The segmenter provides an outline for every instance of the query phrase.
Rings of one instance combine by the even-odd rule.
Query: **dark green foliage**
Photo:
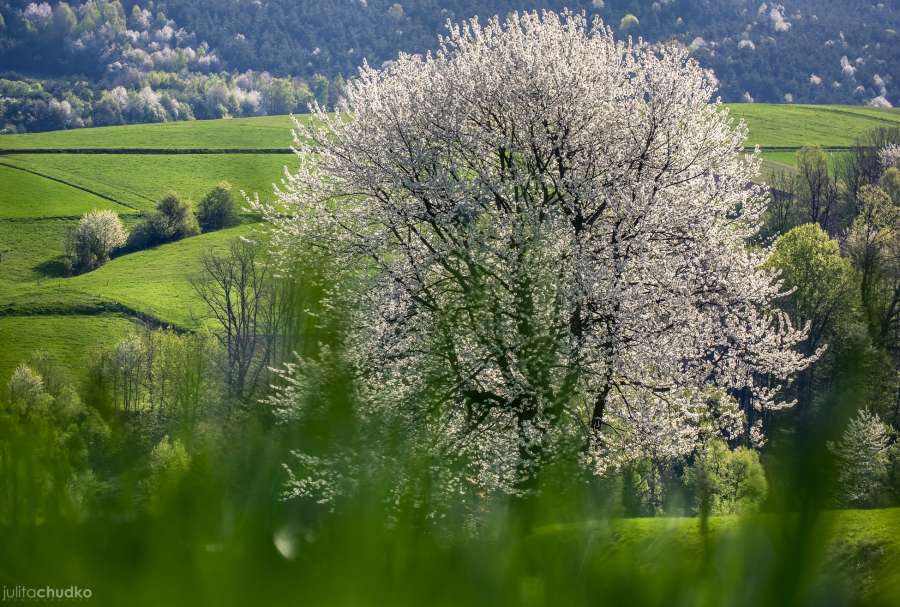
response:
[[[200,200],[198,211],[198,222],[204,232],[233,226],[240,222],[235,202],[231,192],[231,185],[223,182],[218,185]]]
[[[167,231],[171,240],[178,240],[187,237],[197,235],[200,231],[197,220],[190,203],[181,199],[175,193],[169,193],[159,202],[157,209],[166,221]]]
[[[716,72],[725,101],[740,101],[747,95],[758,102],[865,103],[878,98],[898,106],[898,35],[900,11],[890,2],[837,0],[824,6],[817,0],[788,0],[778,5],[745,1],[676,0],[659,2],[571,0],[419,0],[403,2],[388,0],[325,2],[286,0],[247,2],[211,0],[162,0],[150,5],[144,2],[105,0],[67,4],[51,2],[52,14],[47,18],[23,12],[24,3],[4,0],[0,2],[0,65],[9,72],[0,73],[0,129],[13,132],[114,124],[296,112],[304,112],[311,100],[333,108],[343,92],[344,78],[354,76],[364,60],[376,67],[396,58],[398,52],[423,53],[434,49],[447,21],[479,16],[483,20],[515,10],[571,9],[602,17],[619,35],[655,41],[674,40],[691,47],[697,60]],[[184,31],[173,37],[166,27]],[[782,22],[772,16],[777,9]]]
[[[173,193],[169,193],[164,196],[157,205],[157,210],[147,215],[130,233],[126,247],[130,251],[136,251],[199,234],[200,228],[197,219],[189,202],[183,200]]]
[[[130,231],[126,248],[130,251],[134,251],[141,250],[169,242],[168,223],[165,217],[160,213],[153,212],[149,214]]]

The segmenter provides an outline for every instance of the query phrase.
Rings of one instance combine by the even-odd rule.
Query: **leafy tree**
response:
[[[165,217],[160,213],[149,213],[141,222],[134,226],[129,234],[127,245],[127,249],[131,251],[141,250],[163,244],[169,241],[168,228],[168,223]]]
[[[891,166],[886,170],[880,179],[879,183],[881,187],[889,196],[895,206],[900,206],[900,168]]]
[[[149,214],[138,225],[133,228],[128,240],[128,249],[133,251],[147,248],[199,234],[200,226],[190,204],[180,198],[174,193],[168,193],[159,201],[155,212]]]
[[[0,524],[26,523],[32,525],[58,519],[80,521],[87,513],[87,502],[101,489],[89,467],[91,452],[97,450],[108,437],[109,430],[96,411],[82,403],[73,389],[64,386],[56,396],[45,391],[43,378],[25,364],[18,366],[7,387],[10,401],[0,401]]]
[[[782,299],[781,306],[795,323],[801,326],[808,326],[807,338],[801,346],[807,355],[818,357],[825,349],[825,345],[837,335],[842,324],[852,320],[856,311],[857,294],[856,278],[849,262],[841,256],[839,246],[818,224],[812,223],[795,227],[777,240],[767,265],[779,272],[785,288],[790,294]],[[797,389],[801,415],[808,417],[812,403],[817,366],[813,366],[801,372]]]
[[[272,114],[286,114],[294,111],[297,102],[292,85],[287,79],[273,79],[266,92],[267,94],[265,100],[267,113]]]
[[[10,378],[7,387],[10,402],[31,405],[35,404],[40,397],[44,394],[44,385],[43,378],[26,364],[20,363],[16,368]]]
[[[313,76],[310,84],[310,88],[318,104],[323,107],[327,107],[329,100],[329,82],[327,78],[319,73]]]
[[[166,219],[166,232],[170,240],[177,240],[199,234],[200,230],[197,219],[189,202],[181,199],[174,193],[167,193],[160,201],[157,206],[157,211]]]
[[[711,99],[715,85],[682,48],[618,44],[608,29],[573,15],[547,13],[454,27],[442,51],[428,58],[401,57],[384,73],[367,68],[347,93],[348,113],[337,117],[320,111],[308,126],[298,125],[298,139],[317,151],[317,163],[292,175],[277,203],[254,205],[274,226],[276,241],[287,247],[312,247],[330,254],[355,277],[362,264],[373,278],[356,295],[351,360],[379,415],[400,420],[401,427],[440,426],[450,456],[480,460],[493,474],[474,482],[514,493],[530,491],[535,469],[575,451],[589,452],[600,471],[608,470],[609,441],[629,419],[668,408],[683,414],[671,422],[676,429],[689,425],[688,414],[706,406],[705,386],[746,391],[759,411],[777,407],[779,382],[806,366],[809,359],[793,350],[806,334],[791,327],[773,305],[780,288],[774,275],[745,243],[757,232],[766,201],[760,190],[747,187],[759,165],[740,154],[745,135]],[[419,404],[432,389],[441,394],[427,416]]]
[[[200,227],[205,231],[216,230],[233,226],[239,224],[239,218],[235,202],[231,192],[230,184],[222,182],[204,196],[199,205],[198,219]]]
[[[150,511],[158,513],[167,499],[176,492],[189,472],[191,464],[191,457],[185,447],[178,439],[171,440],[167,434],[153,449],[150,455],[149,468],[149,476],[146,482],[146,489]]]
[[[696,511],[702,515],[723,515],[742,514],[758,511],[768,494],[768,483],[758,453],[753,449],[742,447],[731,450],[723,440],[713,440],[700,453],[686,475],[687,482],[694,490]]]
[[[850,258],[859,271],[862,302],[875,340],[884,347],[895,346],[900,322],[900,209],[880,187],[863,186],[859,195],[860,212],[853,223],[846,240],[846,247]]]

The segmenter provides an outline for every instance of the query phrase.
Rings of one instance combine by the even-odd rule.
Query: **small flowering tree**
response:
[[[372,281],[359,290],[349,354],[369,406],[405,419],[404,428],[431,428],[426,444],[448,458],[462,454],[471,465],[462,483],[525,493],[537,466],[573,448],[602,471],[621,460],[622,449],[663,435],[682,444],[664,447],[679,454],[696,446],[710,386],[737,394],[746,412],[779,408],[778,385],[810,362],[793,348],[805,335],[771,304],[781,293],[776,276],[762,266],[768,251],[748,249],[745,243],[758,229],[766,198],[751,182],[759,161],[742,153],[746,133],[713,98],[714,80],[682,49],[618,41],[599,20],[589,25],[581,15],[545,13],[455,24],[435,55],[401,56],[382,72],[365,66],[347,90],[342,112],[297,125],[295,144],[299,155],[317,154],[287,178],[272,202],[252,205],[274,225],[274,242],[283,252],[310,245],[335,257],[338,266],[367,272]],[[420,405],[424,391],[437,396],[438,407]],[[734,414],[724,415],[727,428],[734,427]]]
[[[889,450],[892,440],[893,432],[890,426],[881,421],[878,416],[863,408],[851,420],[837,443],[829,443],[829,447],[835,457],[837,469],[837,497],[840,504],[853,507],[877,505],[881,493],[886,487],[890,459]]]
[[[87,213],[81,218],[76,228],[67,235],[66,250],[73,268],[79,271],[89,271],[105,263],[115,249],[125,244],[126,240],[126,233],[121,221],[115,211],[105,210],[95,210]]]

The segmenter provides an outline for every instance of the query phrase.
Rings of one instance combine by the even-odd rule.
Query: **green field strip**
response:
[[[729,115],[736,120],[744,120],[749,130],[747,145],[752,146],[758,145],[769,151],[792,151],[807,145],[818,145],[837,152],[854,145],[857,139],[875,127],[900,127],[900,113],[855,106],[825,106],[758,104],[728,104]]]
[[[112,150],[126,148],[147,150],[172,149],[199,150],[256,150],[260,149],[289,150],[292,144],[292,121],[288,115],[247,118],[183,121],[175,122],[87,128],[35,133],[0,135],[0,148],[8,150],[19,149],[41,149],[64,148],[71,150],[80,149],[101,149]],[[296,117],[301,121],[309,121],[309,116],[301,115]]]
[[[33,153],[60,150],[67,153],[192,153],[218,153],[270,154],[287,152],[292,145],[292,123],[289,116],[266,116],[250,118],[204,120],[89,128],[33,133],[0,135],[0,149],[11,151],[22,150]],[[821,145],[836,150],[853,145],[857,137],[876,126],[900,126],[900,112],[855,106],[822,106],[775,104],[724,104],[735,119],[744,119],[750,129],[749,146],[759,145],[765,149],[791,151],[806,145]],[[311,115],[298,115],[300,122],[312,120]]]
[[[115,343],[130,331],[142,325],[129,317],[116,314],[91,314],[87,315],[62,315],[28,316],[0,315],[0,343],[4,344],[0,351],[0,385],[5,386],[12,372],[18,364],[25,361],[35,352],[45,352],[51,360],[59,364],[71,379],[78,380],[86,368],[85,361],[91,359],[94,352]]]
[[[199,148],[195,149],[183,148],[22,148],[20,149],[0,149],[0,156],[5,156],[26,154],[33,155],[59,154],[100,155],[215,155],[238,154],[268,154],[281,155],[294,153],[291,148],[231,148],[209,149]]]
[[[162,320],[152,315],[124,304],[120,302],[93,296],[82,291],[56,291],[57,298],[63,292],[65,298],[53,299],[39,289],[30,293],[26,293],[14,302],[4,304],[0,303],[0,317],[80,316],[103,315],[111,314],[130,318],[152,328],[166,328],[181,333],[190,332],[190,328]]]
[[[127,205],[123,205],[107,196],[99,196],[87,188],[77,187],[21,167],[0,162],[0,218],[36,218],[80,215],[93,209],[104,209],[125,212],[134,211]]]
[[[100,156],[96,155],[21,155],[6,157],[9,163],[56,177],[67,182],[80,185],[127,203],[132,207],[145,211],[154,210],[159,199],[169,191],[173,191],[196,204],[206,193],[222,181],[229,182],[238,205],[245,206],[239,192],[258,193],[263,197],[271,193],[273,185],[282,179],[285,166],[297,165],[298,160],[295,155],[256,155],[232,154],[211,156],[207,155],[177,155],[162,154],[150,156],[134,155]]]
[[[140,209],[131,205],[88,187],[78,184],[29,168],[6,162],[0,161],[0,166],[12,169],[26,172],[35,176],[40,177],[58,183],[62,185],[82,191],[119,206],[127,208],[134,211],[140,211]]]

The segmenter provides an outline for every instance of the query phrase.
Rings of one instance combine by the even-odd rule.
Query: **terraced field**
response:
[[[116,211],[130,228],[170,190],[195,203],[220,181],[229,181],[240,201],[240,190],[265,196],[281,177],[284,166],[297,162],[292,154],[251,153],[195,154],[169,153],[111,154],[53,153],[48,154],[11,154],[0,156],[0,345],[0,386],[4,386],[15,366],[38,348],[77,374],[86,355],[99,345],[113,343],[126,332],[145,323],[190,329],[203,322],[202,311],[194,298],[189,279],[199,273],[199,257],[204,251],[224,247],[231,238],[254,232],[253,217],[245,216],[243,225],[113,259],[99,270],[75,277],[64,277],[62,259],[65,234],[83,213],[96,208]],[[287,116],[234,125],[225,121],[127,127],[40,134],[40,145],[69,145],[73,134],[77,146],[129,146],[129,137],[147,137],[158,145],[173,145],[172,151],[209,133],[235,137],[254,148],[265,145],[267,130],[286,136],[283,148],[289,145],[290,135]],[[16,137],[2,136],[0,146],[7,149]]]
[[[237,190],[264,194],[272,191],[272,184],[280,179],[283,167],[298,162],[293,154],[177,154],[159,155],[137,154],[24,154],[6,156],[2,162],[20,168],[23,174],[35,177],[24,170],[46,174],[77,188],[86,188],[119,202],[119,207],[113,210],[130,212],[121,205],[142,211],[151,210],[166,192],[173,191],[195,203],[219,182],[227,181]],[[86,208],[114,208],[95,205]],[[0,165],[0,170],[16,171]],[[58,183],[48,182],[60,188],[65,187]]]
[[[63,277],[61,261],[65,231],[90,209],[114,209],[129,227],[165,193],[172,190],[195,203],[218,182],[229,181],[235,189],[267,195],[285,167],[298,162],[288,151],[291,143],[290,120],[286,115],[257,118],[140,125],[0,136],[0,345],[0,386],[4,385],[14,365],[39,347],[64,364],[73,365],[100,342],[108,343],[139,322],[174,325],[188,330],[201,322],[201,309],[192,294],[189,279],[198,272],[198,258],[206,249],[226,246],[229,239],[255,230],[248,215],[243,226],[120,257],[94,272],[76,277]],[[750,129],[749,145],[763,146],[764,173],[792,169],[797,148],[816,143],[837,153],[865,131],[878,126],[900,126],[900,112],[854,107],[746,105],[729,105],[732,115],[746,121]]]

